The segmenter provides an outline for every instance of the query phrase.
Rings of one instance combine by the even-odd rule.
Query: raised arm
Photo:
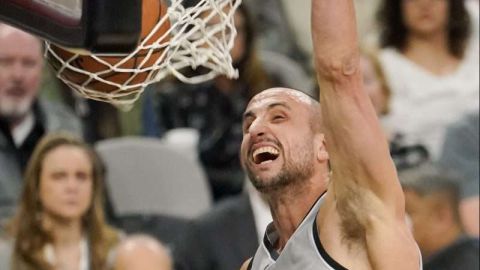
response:
[[[339,208],[340,217],[345,211],[352,212],[343,207],[351,207],[351,198],[360,198],[360,202],[365,202],[371,211],[360,211],[358,215],[369,215],[373,213],[390,214],[398,218],[403,218],[404,212],[404,204],[403,193],[397,178],[395,168],[390,157],[388,145],[368,96],[362,88],[362,78],[359,66],[359,56],[354,7],[352,0],[312,0],[312,34],[315,62],[320,90],[320,97],[327,144],[333,172],[332,177],[332,186],[328,189],[333,192]]]
[[[362,89],[363,84],[360,70],[354,7],[352,0],[312,0],[312,33],[318,82],[320,87],[320,96],[326,141],[333,171],[325,205],[327,220],[340,220],[341,228],[341,237],[348,241],[359,243],[365,250],[371,269],[418,269],[421,264],[418,249],[405,222],[404,197],[389,150],[387,142],[367,93]],[[328,230],[339,224],[331,221],[322,228]],[[326,242],[326,249],[337,250],[332,243]]]

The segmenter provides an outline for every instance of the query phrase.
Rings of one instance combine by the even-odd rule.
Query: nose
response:
[[[78,180],[76,176],[72,175],[70,176],[69,176],[66,187],[68,192],[71,193],[75,193],[77,191],[78,187]]]
[[[248,130],[252,138],[261,137],[265,135],[266,133],[267,127],[265,121],[261,118],[256,118],[251,124]]]
[[[11,78],[14,82],[18,83],[22,81],[25,75],[25,71],[22,64],[20,62],[16,62],[10,66],[10,74]]]

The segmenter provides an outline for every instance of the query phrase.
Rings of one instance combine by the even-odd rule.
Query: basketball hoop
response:
[[[166,14],[162,16],[147,35],[143,37],[137,48],[127,55],[117,54],[93,54],[86,52],[76,52],[68,49],[62,50],[58,46],[47,41],[45,54],[61,80],[84,97],[111,103],[119,107],[127,107],[136,101],[146,86],[159,81],[171,74],[185,83],[198,83],[209,80],[221,74],[233,79],[238,76],[238,72],[233,68],[230,53],[236,33],[233,18],[235,12],[242,0],[200,0],[194,7],[186,7],[182,4],[183,0],[170,0]],[[190,76],[184,71],[189,67],[195,70],[201,67],[206,71],[201,74]]]

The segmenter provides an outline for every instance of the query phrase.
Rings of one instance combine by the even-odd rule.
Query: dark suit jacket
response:
[[[480,265],[479,262],[479,238],[470,238],[465,236],[461,237],[451,245],[434,255],[424,262],[424,270],[478,270]]]
[[[222,201],[209,212],[191,223],[185,235],[184,241],[181,241],[175,255],[176,265],[176,270],[238,270],[245,260],[253,256],[258,246],[257,234],[250,202],[247,194],[242,194]]]

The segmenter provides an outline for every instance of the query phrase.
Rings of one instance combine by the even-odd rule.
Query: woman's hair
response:
[[[92,199],[90,207],[82,218],[83,228],[87,234],[90,250],[91,270],[101,270],[105,267],[109,251],[118,243],[118,233],[112,228],[106,224],[103,211],[103,195],[104,167],[98,156],[91,147],[78,138],[66,133],[55,133],[46,136],[38,143],[27,166],[24,179],[25,183],[19,202],[19,207],[15,216],[10,225],[9,230],[15,241],[13,256],[13,269],[31,269],[42,270],[53,268],[44,258],[43,249],[45,245],[53,242],[52,232],[45,229],[42,225],[42,205],[39,198],[40,177],[44,160],[47,155],[56,148],[63,146],[73,146],[84,150],[92,163]]]
[[[381,28],[380,39],[380,43],[381,47],[387,47],[392,46],[399,50],[403,50],[405,48],[407,40],[408,30],[404,23],[401,5],[402,0],[383,0],[377,14],[377,19]],[[447,0],[449,4],[448,24],[447,28],[448,34],[448,44],[450,53],[458,58],[462,58],[464,53],[471,30],[470,19],[463,0]]]
[[[386,115],[390,112],[391,90],[386,78],[385,73],[378,57],[378,53],[374,50],[363,47],[360,51],[362,55],[368,59],[371,63],[373,67],[374,71],[381,86],[382,92],[385,98],[385,102],[380,112],[381,116]]]
[[[272,84],[270,79],[262,64],[257,52],[255,22],[246,4],[242,2],[235,11],[243,17],[244,24],[239,26],[237,29],[237,35],[241,32],[243,32],[245,38],[244,51],[240,58],[232,63],[234,68],[238,69],[239,78],[233,80],[237,82],[244,83],[246,88],[248,91],[247,96],[249,99],[258,93],[265,89],[270,88]],[[192,77],[209,72],[205,68],[200,66],[195,69],[187,67],[181,72],[188,77]],[[198,3],[198,0],[184,0],[184,6],[190,7]],[[167,80],[177,81],[176,77],[170,76]],[[162,84],[156,84],[161,89]]]
[[[243,3],[238,8],[237,12],[239,12],[244,19],[244,23],[238,31],[244,31],[245,39],[245,51],[241,58],[233,64],[239,71],[239,80],[247,83],[249,91],[248,96],[250,98],[265,89],[271,87],[271,83],[269,79],[266,71],[265,71],[257,53],[255,23],[252,16],[249,11],[247,5]]]

